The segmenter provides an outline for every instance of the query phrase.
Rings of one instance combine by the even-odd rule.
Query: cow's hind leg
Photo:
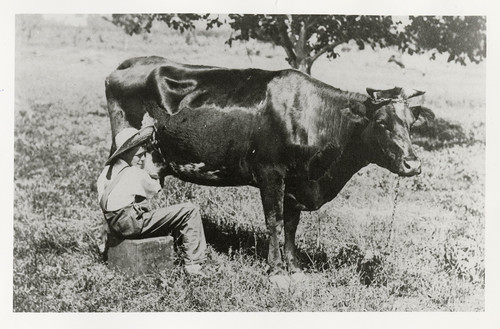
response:
[[[280,238],[283,227],[283,209],[284,187],[284,171],[279,168],[272,167],[270,168],[265,168],[261,170],[258,177],[266,224],[269,241],[268,262],[270,268],[269,275],[284,274],[284,272],[280,249]]]
[[[124,109],[121,106],[119,101],[113,94],[110,89],[109,82],[107,79],[105,83],[106,89],[106,94],[108,114],[110,119],[111,129],[111,133],[112,137],[111,141],[110,156],[116,151],[116,144],[115,137],[122,129],[133,126],[127,121]]]

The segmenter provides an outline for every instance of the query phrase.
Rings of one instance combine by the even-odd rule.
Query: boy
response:
[[[117,149],[107,161],[104,169],[98,179],[97,186],[100,204],[111,233],[122,238],[145,238],[165,235],[173,233],[175,238],[180,239],[183,251],[184,269],[188,275],[206,276],[201,266],[205,259],[206,243],[199,208],[191,203],[185,203],[152,211],[148,201],[161,190],[158,178],[159,168],[152,161],[151,154],[147,152],[143,145],[151,138],[153,131],[153,126],[147,126],[139,131],[133,128],[126,128],[118,133],[115,138]]]

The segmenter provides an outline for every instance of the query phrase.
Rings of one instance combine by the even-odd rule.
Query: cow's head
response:
[[[396,87],[388,90],[376,90],[367,88],[367,92],[372,97],[365,102],[366,108],[366,117],[370,120],[362,134],[362,140],[366,150],[368,161],[383,167],[401,176],[412,176],[421,173],[421,163],[414,153],[410,137],[410,129],[416,120],[421,116],[427,119],[434,119],[434,114],[430,109],[420,106],[409,107],[407,99],[424,94],[424,92],[415,90],[411,91]]]

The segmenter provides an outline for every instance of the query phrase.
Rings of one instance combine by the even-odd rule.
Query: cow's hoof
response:
[[[289,277],[286,275],[271,275],[270,277],[269,275],[269,280],[273,286],[281,290],[285,290],[289,289],[290,285],[291,282]]]
[[[308,279],[308,278],[304,272],[296,272],[290,275],[292,284],[303,283],[307,283]]]

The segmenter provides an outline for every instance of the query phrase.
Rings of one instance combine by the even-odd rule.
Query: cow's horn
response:
[[[403,99],[407,99],[425,94],[425,91],[420,91],[415,89],[411,89],[403,88],[401,92],[401,95]]]

